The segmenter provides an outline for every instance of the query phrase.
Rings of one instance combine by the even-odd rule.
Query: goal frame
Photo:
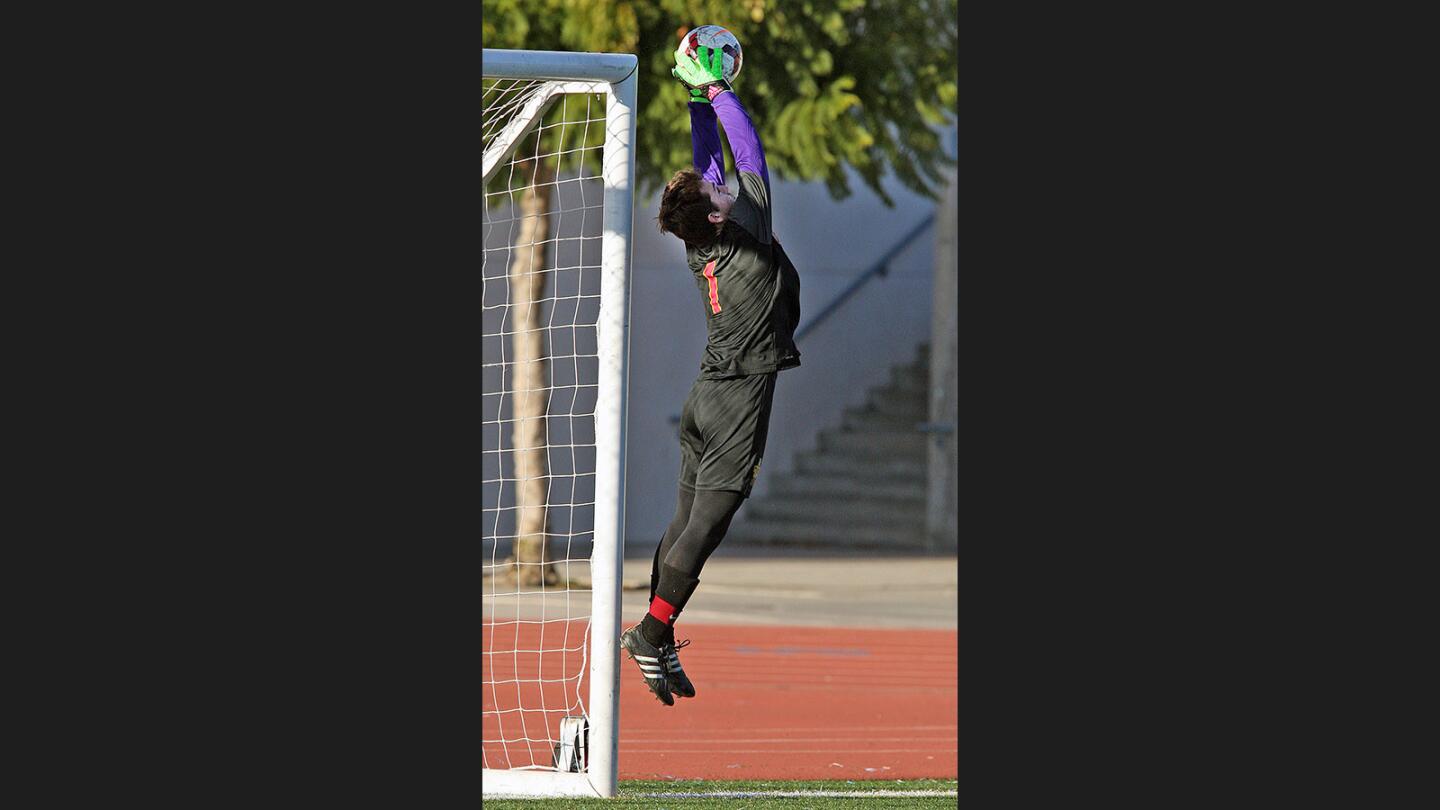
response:
[[[483,152],[484,183],[491,179],[557,98],[566,93],[604,93],[606,98],[605,139],[602,150],[603,208],[601,250],[601,297],[597,324],[598,384],[595,417],[596,451],[594,541],[591,560],[590,685],[588,706],[589,740],[586,772],[574,773],[528,770],[482,769],[482,795],[609,797],[617,796],[619,703],[619,645],[623,557],[626,427],[632,219],[635,173],[636,94],[638,58],[633,54],[482,49],[482,78],[551,80],[551,84],[528,103]]]

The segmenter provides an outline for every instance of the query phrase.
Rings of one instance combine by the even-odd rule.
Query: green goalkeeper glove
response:
[[[687,90],[687,102],[702,103],[708,104],[711,103],[704,89],[693,86],[682,77],[678,71],[678,68],[672,68],[671,73]]]
[[[699,101],[696,91],[708,102],[721,92],[731,90],[730,84],[723,77],[723,53],[720,49],[702,46],[696,50],[697,58],[693,58],[679,51],[675,53],[676,67],[672,69],[671,74],[691,89],[692,100]]]

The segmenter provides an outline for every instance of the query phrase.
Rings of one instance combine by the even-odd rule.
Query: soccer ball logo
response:
[[[717,25],[702,25],[684,34],[677,49],[677,54],[682,53],[692,58],[697,58],[696,50],[701,46],[720,49],[723,54],[723,76],[727,82],[733,82],[740,72],[742,65],[742,54],[740,42],[729,30]]]

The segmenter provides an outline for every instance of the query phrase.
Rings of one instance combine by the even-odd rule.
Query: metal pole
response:
[[[634,55],[613,55],[628,60],[629,71],[607,97],[606,138],[602,161],[604,198],[600,313],[597,321],[599,369],[596,415],[596,472],[594,550],[592,554],[591,683],[588,711],[592,728],[588,775],[597,792],[605,798],[617,795],[619,700],[619,645],[624,534],[625,447],[632,208],[635,158],[637,59]]]

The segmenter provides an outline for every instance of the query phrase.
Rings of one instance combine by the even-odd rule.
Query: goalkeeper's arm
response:
[[[722,146],[717,128],[717,119],[715,111],[710,103],[693,101],[688,104],[690,113],[692,138],[693,164],[704,180],[714,185],[723,186],[725,182]]]
[[[735,159],[736,171],[753,173],[763,180],[768,198],[769,180],[763,147],[746,110],[723,75],[723,55],[718,48],[700,47],[695,58],[678,53],[672,74],[691,90],[690,110],[694,164],[705,180],[716,185],[724,185],[723,154],[715,125],[717,117],[724,129]]]
[[[729,217],[763,244],[772,242],[772,217],[770,184],[763,146],[746,110],[732,90],[713,96],[712,105],[724,129],[734,160],[739,192]]]
[[[734,158],[736,173],[744,171],[758,175],[764,180],[767,192],[770,184],[764,150],[746,109],[732,90],[719,93],[714,98],[711,105],[723,128]]]
[[[770,184],[763,146],[746,110],[723,76],[723,56],[717,48],[701,47],[696,59],[677,53],[674,75],[691,88],[692,142],[696,167],[711,184],[723,185],[723,160],[714,126],[715,117],[723,127],[734,158],[739,190],[731,218],[762,242],[768,244],[771,240]]]

